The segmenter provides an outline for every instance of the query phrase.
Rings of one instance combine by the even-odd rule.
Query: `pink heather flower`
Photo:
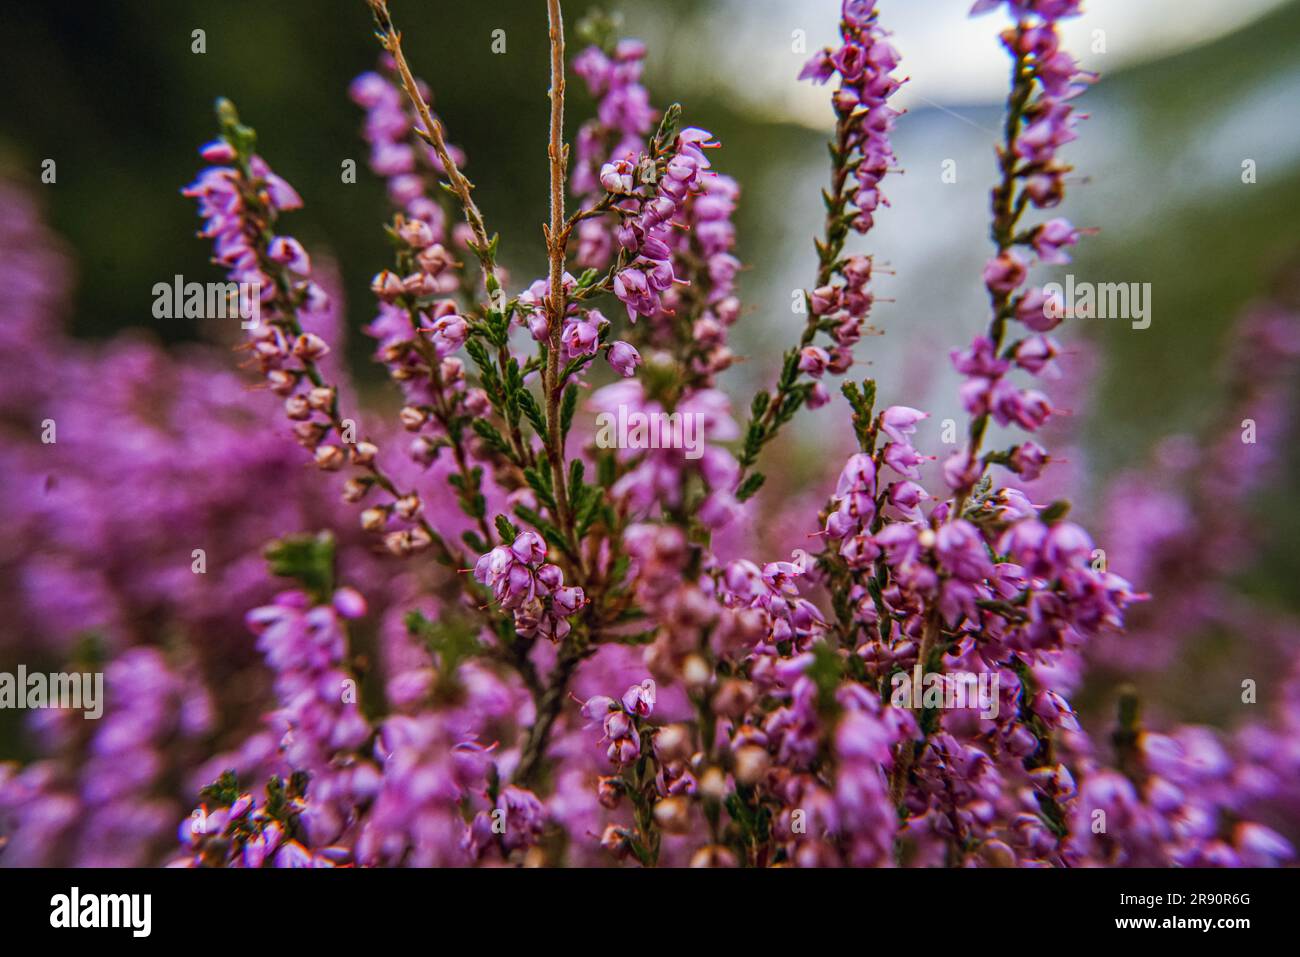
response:
[[[896,442],[908,444],[907,436],[915,433],[917,424],[922,420],[929,417],[929,414],[909,407],[901,406],[893,406],[888,408],[882,413],[880,421],[881,428],[889,438]]]
[[[1015,349],[1015,360],[1017,365],[1034,375],[1039,375],[1055,368],[1053,361],[1060,352],[1052,340],[1044,336],[1034,336],[1020,342]]]
[[[291,237],[280,236],[273,239],[268,248],[268,258],[276,262],[287,266],[294,272],[304,275],[311,273],[310,261],[305,251],[299,242]]]
[[[818,84],[825,84],[836,71],[836,65],[829,50],[823,49],[818,51],[807,61],[798,75],[799,80],[810,80]]]
[[[1066,219],[1056,218],[1044,223],[1033,234],[1033,246],[1043,264],[1064,264],[1070,262],[1070,258],[1064,251],[1064,247],[1078,244],[1079,232]]]
[[[348,587],[344,587],[335,592],[332,599],[332,604],[341,617],[348,619],[355,619],[363,617],[366,613],[367,607],[364,597],[355,589]]]
[[[439,359],[444,359],[456,352],[465,342],[469,333],[468,325],[463,317],[453,314],[449,314],[437,319],[431,330],[431,338],[435,347],[435,353]]]
[[[615,708],[616,704],[612,698],[598,695],[590,698],[582,705],[582,715],[589,720],[599,720],[603,722],[606,716]]]
[[[1017,446],[1013,449],[1009,458],[1008,467],[1026,481],[1035,481],[1041,474],[1043,469],[1050,460],[1045,450],[1034,442],[1030,441]]]
[[[634,375],[637,368],[642,362],[639,352],[628,342],[620,340],[614,342],[610,347],[606,355],[608,361],[612,368],[620,375],[626,378]]]
[[[1000,254],[988,262],[984,270],[983,277],[986,285],[992,292],[1004,294],[1010,293],[1023,283],[1027,274],[1027,266],[1021,257],[1015,252],[1010,250]]]
[[[597,310],[587,311],[584,317],[567,319],[561,337],[569,358],[592,355],[597,351],[601,329],[608,325],[608,320]]]
[[[643,717],[650,715],[654,708],[656,697],[655,683],[651,679],[646,679],[639,684],[631,686],[624,694],[622,698],[623,707],[628,713]]]
[[[801,351],[798,368],[802,371],[816,378],[821,378],[830,363],[830,356],[825,349],[817,346],[808,346]]]
[[[943,479],[950,489],[960,492],[969,490],[978,482],[984,471],[983,466],[978,459],[972,459],[968,451],[964,449],[953,453],[945,459],[942,468]]]
[[[542,561],[548,552],[546,546],[540,535],[531,531],[526,531],[519,534],[510,547],[510,551],[516,560],[526,565],[534,565]]]
[[[1065,316],[1065,305],[1060,295],[1047,296],[1041,288],[1034,288],[1029,290],[1015,302],[1015,317],[1030,329],[1041,333],[1050,331],[1059,325]]]
[[[225,139],[216,139],[203,146],[200,150],[201,157],[207,162],[217,165],[223,165],[232,162],[236,157],[236,151]]]
[[[992,340],[985,336],[980,336],[974,340],[971,347],[964,351],[953,350],[950,355],[954,368],[964,375],[996,378],[1006,373],[1011,366],[1008,361],[997,356]]]

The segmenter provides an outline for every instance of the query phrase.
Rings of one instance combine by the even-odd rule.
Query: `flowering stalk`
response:
[[[816,409],[830,398],[819,380],[827,370],[842,375],[853,363],[853,346],[859,341],[874,298],[867,286],[873,271],[872,259],[861,256],[841,257],[851,231],[863,236],[873,227],[875,211],[885,200],[878,186],[896,161],[888,137],[898,113],[886,104],[902,83],[891,75],[899,57],[880,26],[874,0],[844,0],[840,28],[843,43],[837,51],[822,49],[807,62],[799,77],[821,84],[837,73],[841,82],[832,99],[836,114],[835,140],[830,147],[832,162],[831,187],[822,195],[827,209],[824,238],[814,240],[820,262],[814,289],[803,294],[808,317],[798,347],[786,353],[775,393],[761,392],[755,397],[740,459],[742,475],[752,466],[761,450],[804,404]],[[819,331],[828,334],[830,350],[815,344]],[[757,490],[758,479],[745,490]]]
[[[1056,158],[1057,149],[1075,138],[1072,100],[1095,76],[1080,71],[1074,58],[1060,47],[1056,21],[1079,13],[1079,0],[1007,1],[1018,22],[1001,37],[1013,60],[1002,146],[997,150],[1001,178],[992,195],[992,235],[997,251],[983,271],[993,313],[986,336],[976,339],[968,351],[952,354],[955,367],[969,378],[961,391],[963,404],[971,418],[966,449],[950,457],[944,467],[945,479],[957,494],[948,518],[960,518],[971,493],[989,463],[1000,462],[1032,481],[1047,461],[1044,451],[1033,442],[980,459],[981,449],[990,418],[1002,425],[1014,423],[1030,431],[1038,430],[1052,412],[1050,402],[1037,390],[1019,390],[1004,377],[1015,366],[1036,376],[1051,368],[1059,347],[1043,334],[1060,323],[1063,306],[1035,288],[1016,295],[1027,278],[1027,263],[1014,248],[1030,247],[1044,264],[1069,262],[1065,247],[1076,244],[1081,232],[1059,217],[1022,232],[1018,227],[1027,207],[1048,208],[1058,205],[1064,196],[1064,176],[1071,169]],[[1006,346],[1007,322],[1016,318],[1036,334]],[[997,8],[1002,0],[980,0],[972,10],[976,14]]]
[[[214,164],[183,192],[198,200],[206,223],[202,235],[214,239],[218,263],[227,266],[234,281],[254,283],[269,314],[264,328],[254,330],[250,351],[265,375],[270,389],[285,398],[286,415],[294,421],[296,438],[313,453],[318,468],[335,472],[349,462],[360,470],[362,487],[377,486],[388,494],[394,504],[370,510],[361,518],[367,530],[382,530],[394,509],[415,526],[385,534],[385,545],[396,554],[409,554],[434,545],[439,561],[454,567],[461,564],[457,554],[419,513],[418,497],[399,489],[377,461],[378,450],[374,443],[350,441],[350,429],[340,412],[337,387],[326,383],[317,361],[329,352],[329,345],[317,334],[305,332],[298,318],[301,309],[323,307],[324,295],[310,279],[310,259],[296,239],[272,233],[280,212],[301,207],[299,195],[254,152],[256,133],[240,122],[234,105],[222,99],[216,108],[223,135],[202,149],[203,157]],[[348,449],[324,441],[331,429]]]

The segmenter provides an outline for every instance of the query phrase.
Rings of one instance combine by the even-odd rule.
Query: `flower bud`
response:
[[[413,406],[405,406],[400,411],[398,416],[404,428],[408,431],[415,432],[422,428],[427,421],[427,414],[422,410]]]
[[[430,226],[422,220],[416,219],[410,219],[405,221],[398,230],[399,236],[412,247],[422,249],[431,245],[434,241],[434,235]]]
[[[736,858],[729,849],[721,845],[708,845],[697,850],[690,860],[689,867],[694,868],[732,868],[737,866]]]
[[[655,820],[659,827],[667,833],[684,833],[689,829],[690,817],[690,803],[685,797],[671,797],[660,801],[655,806],[653,812]]]
[[[330,471],[336,471],[343,467],[346,461],[345,455],[342,449],[335,445],[323,444],[315,448],[314,455],[317,466],[323,470]]]
[[[362,528],[367,531],[374,532],[383,530],[387,524],[389,512],[387,508],[379,507],[373,507],[364,510],[361,514],[360,521]]]
[[[752,786],[758,783],[766,774],[770,765],[770,756],[767,750],[756,745],[748,745],[739,749],[735,754],[735,765],[733,769],[733,774],[738,782],[747,786]]]
[[[306,398],[309,405],[313,410],[327,414],[333,406],[335,394],[335,390],[331,387],[313,387],[307,394]]]
[[[719,767],[711,766],[699,775],[699,789],[701,794],[711,799],[721,801],[726,795],[726,776]]]
[[[295,424],[293,430],[295,437],[300,444],[307,448],[314,449],[321,441],[326,433],[328,427],[323,423],[314,421],[304,421]]]
[[[663,726],[657,732],[654,739],[654,752],[661,762],[670,763],[677,761],[686,761],[690,756],[693,746],[690,730],[685,725],[679,724]]]
[[[313,333],[304,333],[295,340],[292,353],[301,360],[310,362],[320,358],[329,353],[329,346],[321,337]]]
[[[290,395],[296,386],[299,378],[295,373],[285,370],[276,369],[268,372],[266,376],[268,387],[277,395],[286,396]]]
[[[307,398],[302,395],[291,395],[285,400],[284,407],[286,416],[291,420],[300,421],[308,419],[311,414],[311,409]]]
[[[401,279],[389,270],[383,270],[372,279],[371,290],[378,298],[385,302],[391,303],[397,300],[404,292]]]
[[[351,450],[351,459],[354,464],[360,466],[368,466],[373,462],[378,452],[377,448],[373,443],[362,441],[354,445]]]
[[[372,486],[372,482],[363,478],[351,478],[345,483],[342,494],[343,500],[349,503],[356,503],[362,500],[369,491]]]
[[[397,499],[394,505],[394,509],[399,516],[409,521],[413,519],[419,514],[422,509],[422,502],[417,494],[412,493]]]

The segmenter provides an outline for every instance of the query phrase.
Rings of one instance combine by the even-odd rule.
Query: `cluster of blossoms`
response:
[[[625,305],[630,320],[659,313],[663,306],[661,296],[678,281],[673,266],[672,230],[685,227],[678,222],[691,195],[703,190],[702,182],[711,165],[703,150],[716,145],[707,131],[689,127],[679,133],[669,153],[662,175],[655,171],[656,182],[639,183],[638,170],[625,160],[607,164],[601,170],[601,182],[609,193],[629,197],[617,203],[621,220],[615,231],[618,247],[630,262],[616,273],[613,286],[616,297]]]
[[[888,106],[888,99],[898,90],[902,82],[891,75],[900,60],[878,21],[874,0],[860,0],[844,5],[841,27],[842,45],[836,50],[826,48],[817,52],[804,67],[799,77],[823,84],[837,74],[840,82],[832,100],[837,115],[836,166],[836,194],[850,199],[846,217],[848,228],[865,235],[874,224],[874,213],[885,200],[878,187],[895,159],[889,136],[899,112]]]
[[[570,631],[568,618],[577,613],[586,600],[581,588],[563,585],[563,570],[557,565],[545,562],[548,547],[536,532],[526,531],[519,534],[509,546],[499,545],[480,558],[474,570],[475,579],[489,588],[502,608],[513,612],[515,628],[523,638],[545,637],[553,642],[562,641]]]
[[[632,192],[635,171],[640,163],[646,139],[658,115],[651,106],[648,92],[640,81],[646,49],[638,40],[620,40],[609,52],[596,45],[589,46],[573,59],[572,69],[584,82],[590,94],[598,98],[597,115],[583,124],[575,139],[575,162],[570,186],[577,197],[594,202],[605,189],[619,196]],[[598,218],[589,218],[578,224],[578,246],[575,261],[584,267],[603,268],[613,259],[615,251],[613,234]]]
[[[1071,0],[1012,0],[1016,24],[1002,38],[1016,65],[993,213],[998,251],[984,274],[994,309],[989,331],[953,355],[971,425],[966,449],[930,470],[921,409],[878,403],[873,381],[844,385],[857,441],[817,516],[799,524],[815,545],[766,563],[742,557],[744,501],[759,491],[758,453],[801,406],[826,403],[825,374],[847,372],[872,303],[872,259],[844,250],[849,235],[869,230],[890,167],[896,59],[871,0],[843,0],[840,48],[815,55],[804,78],[838,81],[829,210],[802,336],[742,433],[715,378],[732,363],[726,331],[739,317],[732,217],[740,192],[705,156],[712,137],[653,109],[640,79],[644,47],[629,41],[585,48],[572,65],[597,100],[597,117],[582,127],[571,186],[580,208],[565,216],[562,83],[552,82],[550,272],[512,297],[460,166],[410,69],[383,0],[371,0],[385,57],[353,84],[375,173],[388,181],[394,254],[371,285],[379,312],[367,329],[404,402],[393,433],[410,435],[409,454],[385,463],[340,410],[352,391],[329,343],[340,338],[325,262],[279,231],[280,214],[303,203],[254,151],[254,136],[223,103],[220,138],[202,150],[210,166],[191,187],[219,263],[235,281],[257,283],[264,320],[244,345],[299,441],[336,495],[313,492],[293,454],[273,451],[285,426],[231,377],[136,344],[106,350],[33,348],[0,379],[1,462],[23,478],[21,494],[0,503],[16,544],[0,551],[0,581],[13,583],[23,644],[64,662],[107,658],[109,708],[92,733],[61,712],[32,722],[44,756],[22,767],[0,764],[0,863],[171,863],[184,866],[406,866],[636,862],[646,866],[1053,866],[1282,864],[1292,859],[1300,802],[1300,670],[1291,675],[1275,723],[1245,722],[1228,744],[1207,728],[1145,726],[1135,698],[1124,693],[1109,748],[1086,732],[1070,701],[1141,604],[1129,580],[1187,591],[1176,549],[1244,554],[1226,520],[1189,517],[1218,501],[1244,508],[1256,445],[1182,449],[1199,474],[1186,503],[1139,498],[1149,527],[1183,514],[1177,533],[1132,544],[1112,530],[1121,578],[1061,501],[1036,502],[1050,456],[1036,441],[984,453],[990,421],[1044,434],[1048,399],[1007,381],[1014,368],[1044,374],[1061,350],[1046,336],[1060,315],[1030,288],[1019,246],[1055,263],[1079,233],[1059,219],[1022,229],[1021,213],[1059,203],[1081,72],[1059,44],[1056,20],[1079,10]],[[50,297],[30,279],[60,272],[58,256],[30,238],[31,224],[0,219],[0,241],[21,253],[0,335],[40,344]],[[694,459],[667,445],[612,449],[586,427],[578,397],[608,371],[590,363],[602,350],[619,379],[594,390],[587,410],[700,424]],[[1259,418],[1272,445],[1281,440],[1288,363],[1280,361],[1236,393],[1230,417]],[[1300,355],[1294,313],[1279,308],[1251,321],[1240,366]],[[123,517],[90,460],[116,484],[158,490],[143,516]],[[159,529],[188,531],[211,551],[213,589]],[[38,447],[30,404],[59,420],[60,443]],[[135,438],[124,452],[94,434],[105,425]],[[183,428],[144,419],[149,405],[173,410]],[[275,572],[300,584],[288,592],[264,576],[259,546]],[[231,640],[234,601],[253,637]],[[1227,558],[1216,571],[1216,597],[1230,598]],[[563,68],[562,31],[552,23],[553,60]],[[482,284],[455,259],[477,257]],[[1014,320],[1034,335],[1007,343]]]
[[[560,340],[567,360],[587,360],[603,351],[607,360],[616,373],[625,378],[633,376],[642,359],[640,353],[630,342],[621,340],[608,342],[610,322],[599,309],[585,308],[576,302],[571,301],[566,304],[566,313],[561,325]],[[541,344],[547,342],[551,336],[550,321],[545,308],[548,286],[546,279],[538,279],[519,295],[518,302],[523,319],[533,339]],[[577,280],[566,271],[561,278],[566,295],[577,289]]]
[[[900,59],[879,24],[874,0],[845,4],[841,24],[842,45],[837,49],[823,48],[808,61],[799,77],[823,84],[838,75],[838,86],[832,98],[837,119],[830,209],[826,241],[817,245],[821,264],[817,286],[806,295],[810,322],[799,357],[799,370],[819,380],[827,369],[841,375],[853,364],[853,347],[859,341],[874,298],[869,289],[873,266],[871,258],[855,254],[840,260],[845,238],[850,231],[864,235],[872,229],[877,208],[888,204],[879,186],[896,161],[889,137],[899,113],[887,104],[903,82],[892,75]],[[806,399],[812,408],[823,404],[830,398],[819,381]],[[829,333],[831,349],[813,344],[813,334],[820,329]]]

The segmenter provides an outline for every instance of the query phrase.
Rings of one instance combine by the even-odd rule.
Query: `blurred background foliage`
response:
[[[0,105],[0,172],[40,190],[53,225],[78,251],[76,333],[93,338],[138,326],[169,342],[205,335],[195,323],[151,318],[152,285],[173,275],[212,278],[191,205],[178,192],[200,166],[194,149],[213,135],[213,97],[229,95],[259,132],[261,151],[307,200],[292,229],[311,249],[330,249],[342,267],[356,369],[377,384],[383,373],[367,371],[368,279],[385,260],[382,185],[366,171],[360,112],[345,96],[351,77],[374,64],[377,48],[362,0],[137,0],[94,4],[6,4],[0,47],[6,82]],[[1221,396],[1215,371],[1243,305],[1269,290],[1300,247],[1300,3],[1292,1],[1217,40],[1108,72],[1084,100],[1091,118],[1067,154],[1088,182],[1074,188],[1066,215],[1103,232],[1084,242],[1072,270],[1081,279],[1153,283],[1154,317],[1150,330],[1131,332],[1126,323],[1082,325],[1100,353],[1090,409],[1078,408],[1088,445],[1086,498],[1119,469],[1141,463],[1159,436],[1208,423]],[[907,176],[896,178],[870,243],[898,272],[885,280],[874,320],[887,334],[862,343],[887,399],[957,415],[946,352],[985,324],[979,269],[988,252],[986,213],[999,104],[916,104],[900,122],[895,145]],[[394,3],[415,69],[434,88],[434,107],[470,158],[467,170],[517,290],[544,269],[540,226],[546,215],[546,30],[544,5],[536,0],[452,3]],[[830,110],[821,130],[695,83],[686,104],[686,122],[713,130],[726,145],[717,163],[745,188],[738,221],[744,297],[753,314],[736,333],[737,351],[749,356],[730,388],[741,400],[770,373],[792,334],[789,294],[811,275]],[[707,17],[746,15],[747,5],[703,0],[658,0],[625,5],[626,32],[652,40],[647,79],[657,106],[671,102],[684,72],[710,57]],[[1245,586],[1281,606],[1300,606],[1300,517],[1295,507],[1297,455],[1292,441],[1287,479],[1260,503],[1271,519],[1261,568],[1243,571]],[[825,413],[787,435],[787,446],[771,452],[788,486],[823,473],[837,420]],[[773,60],[757,49],[746,69],[781,72],[794,85],[800,57]],[[590,100],[574,81],[567,120],[571,131],[590,113]],[[753,6],[783,39],[798,22],[768,5]],[[938,169],[945,158],[958,159],[958,184],[941,184]],[[57,161],[57,184],[39,186],[40,163]],[[1258,159],[1258,183],[1241,183],[1242,159]],[[837,4],[827,2],[816,35],[828,37]],[[592,4],[567,0],[566,16],[573,25]],[[341,163],[357,160],[357,184],[341,182]],[[206,32],[206,54],[190,52],[194,29]],[[496,29],[506,30],[506,54],[489,50]],[[932,346],[933,358],[917,359],[917,347]]]

